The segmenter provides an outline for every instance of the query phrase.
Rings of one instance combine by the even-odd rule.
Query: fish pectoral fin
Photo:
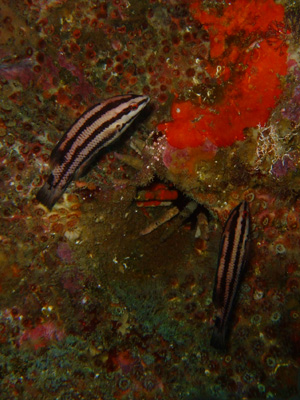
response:
[[[79,178],[84,176],[92,169],[93,165],[97,162],[100,157],[101,156],[97,153],[89,158],[84,162],[78,168],[74,175],[74,179],[79,179]]]

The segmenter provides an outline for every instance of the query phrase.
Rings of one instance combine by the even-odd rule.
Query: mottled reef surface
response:
[[[295,400],[300,398],[300,219],[300,138],[300,24],[300,1],[246,0],[218,1],[210,0],[106,0],[0,0],[0,375],[0,399],[71,399],[106,400],[119,399],[225,400],[253,399]],[[50,213],[34,197],[50,172],[49,157],[56,143],[66,130],[86,109],[104,98],[128,92],[149,95],[151,102],[120,140],[101,153],[100,159],[86,176],[72,183]],[[222,228],[231,209],[244,199],[249,202],[252,222],[251,254],[232,322],[228,349],[221,353],[209,346],[215,315],[212,294]]]

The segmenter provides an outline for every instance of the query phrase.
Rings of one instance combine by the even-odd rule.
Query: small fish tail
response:
[[[64,189],[59,188],[55,188],[49,183],[50,179],[48,179],[48,180],[38,192],[36,195],[37,200],[44,205],[50,210],[51,210],[54,205],[61,196],[64,191]],[[51,174],[50,177],[51,179]]]
[[[227,346],[226,339],[226,329],[223,328],[225,327],[221,327],[219,322],[218,319],[217,319],[212,335],[210,343],[211,346],[219,350],[225,350]]]

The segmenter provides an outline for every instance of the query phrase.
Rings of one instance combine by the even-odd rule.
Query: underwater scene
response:
[[[266,400],[300,400],[300,0],[0,0],[0,389],[0,400]]]

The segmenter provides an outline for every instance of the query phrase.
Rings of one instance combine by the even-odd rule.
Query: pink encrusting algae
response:
[[[60,329],[52,322],[46,322],[36,326],[35,328],[27,330],[21,335],[19,342],[21,346],[28,344],[34,348],[35,351],[43,347],[47,346],[54,340],[61,340],[65,337],[65,333]]]

